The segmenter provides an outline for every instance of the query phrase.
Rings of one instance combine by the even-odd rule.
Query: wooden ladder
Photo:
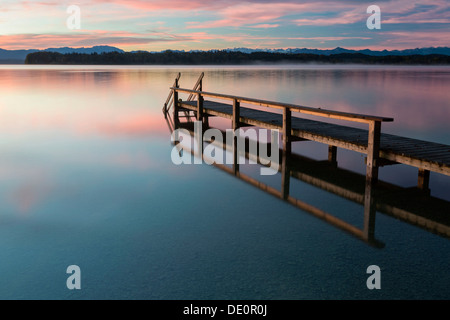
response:
[[[174,101],[176,97],[175,97],[173,89],[172,91],[171,89],[168,97],[165,103],[163,108],[163,112],[166,119],[168,113],[173,105],[179,101]],[[193,91],[202,91],[203,87],[203,84],[204,72],[202,72],[193,88]],[[178,73],[178,74],[175,80],[173,87],[179,88],[179,81],[181,77],[181,73]],[[190,118],[189,111],[183,110],[185,118],[187,118],[190,122]],[[188,101],[193,101],[196,95],[192,94],[190,94],[187,100]],[[177,109],[175,105],[174,110],[177,113]],[[174,118],[178,118],[178,114],[177,116]]]

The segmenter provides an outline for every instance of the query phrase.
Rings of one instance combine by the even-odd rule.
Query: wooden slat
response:
[[[450,150],[450,146],[388,134],[381,134],[380,139],[379,156],[387,160],[404,164],[448,175],[450,175],[450,158],[446,150]],[[291,130],[291,135],[296,138],[310,140],[366,154],[368,149],[368,130],[339,125],[313,120],[299,118],[292,115]],[[275,129],[282,130],[283,126],[283,115],[279,113],[267,112],[240,106],[240,110],[239,125],[253,125],[268,129]],[[233,107],[231,104],[208,100],[204,100],[203,110],[205,115],[218,116],[232,120],[233,116]],[[197,111],[197,102],[189,102],[183,101],[182,106],[193,111]]]

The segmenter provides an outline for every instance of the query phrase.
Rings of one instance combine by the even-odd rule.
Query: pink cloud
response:
[[[116,46],[142,45],[159,42],[187,41],[192,40],[190,37],[178,36],[165,33],[135,33],[124,31],[107,31],[96,30],[92,31],[87,31],[59,34],[24,34],[4,35],[0,36],[0,47],[4,49],[45,49],[51,47],[61,47],[66,46],[75,47],[101,45],[109,45]]]
[[[307,4],[291,3],[288,2],[275,4],[271,3],[241,3],[239,2],[224,8],[217,13],[221,18],[217,20],[193,23],[188,27],[193,28],[208,28],[231,27],[236,27],[246,25],[260,24],[265,25],[272,24],[285,15],[302,12],[311,6]]]
[[[250,26],[250,28],[260,28],[264,29],[271,28],[276,28],[280,26],[279,24],[260,24],[258,25]]]
[[[416,31],[412,32],[402,31],[388,31],[384,32],[384,37],[378,45],[378,48],[381,49],[388,47],[394,47],[398,49],[407,49],[416,48],[419,42],[421,47],[442,46],[447,46],[450,42],[450,32],[446,31],[435,30],[431,31]]]
[[[248,0],[244,2],[236,0],[195,0],[191,1],[179,0],[78,0],[77,4],[82,8],[82,13],[87,22],[83,26],[94,26],[99,29],[109,29],[114,23],[114,29],[126,29],[122,31],[114,30],[83,30],[76,32],[54,33],[44,29],[40,30],[33,29],[33,34],[27,32],[27,25],[22,23],[17,32],[3,32],[4,36],[0,36],[0,48],[9,49],[43,49],[49,47],[69,46],[74,47],[100,45],[110,45],[132,50],[195,49],[218,49],[229,45],[238,46],[261,46],[261,42],[266,41],[263,46],[288,45],[290,40],[304,40],[301,45],[309,45],[306,40],[315,40],[326,41],[330,40],[361,39],[368,40],[368,37],[343,37],[338,27],[348,24],[360,23],[363,30],[368,16],[366,9],[368,4],[351,0],[339,1],[298,1],[284,0],[279,2],[262,0]],[[389,0],[378,3],[382,11],[382,24],[425,23],[450,23],[448,0],[419,1]],[[20,8],[33,19],[31,12],[40,12],[56,25],[61,15],[63,23],[66,16],[64,9],[66,5],[56,0],[32,1],[21,0],[0,9],[18,14]],[[329,26],[329,37],[309,37],[301,32],[301,26]],[[282,26],[290,29],[291,33],[273,37],[262,37],[252,34],[252,30],[274,29]],[[376,37],[370,47],[380,46],[380,40],[391,49],[395,42],[395,34],[387,38]],[[212,28],[231,28],[243,28],[235,33],[203,31]],[[174,24],[164,28],[160,24],[169,25],[168,21],[161,22],[166,18],[177,18],[184,28]],[[435,31],[429,31],[430,36],[437,41],[434,46],[443,44],[443,39],[437,39],[433,35]],[[422,46],[418,41],[413,42],[408,41],[413,47]],[[293,39],[292,34],[298,30],[301,37]],[[402,41],[402,46],[406,45],[406,41]],[[293,14],[299,18],[292,19]],[[202,32],[187,32],[197,30]]]

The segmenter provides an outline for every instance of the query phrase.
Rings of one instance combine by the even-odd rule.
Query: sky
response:
[[[89,47],[99,45],[115,46],[126,51],[141,50],[153,51],[172,50],[207,50],[245,47],[259,49],[298,48],[311,48],[330,49],[338,47],[357,49],[387,50],[450,46],[450,0],[395,0],[291,1],[250,0],[244,1],[228,0],[69,0],[0,0],[0,49],[42,49],[60,47]],[[380,29],[368,28],[367,20],[373,21],[373,11],[366,12],[371,4],[380,8]]]

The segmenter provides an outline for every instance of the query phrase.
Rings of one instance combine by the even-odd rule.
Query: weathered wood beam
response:
[[[419,169],[418,178],[418,188],[423,191],[428,192],[430,192],[429,186],[430,178],[430,171],[428,170],[423,169]]]
[[[329,145],[328,152],[328,162],[332,165],[336,167],[337,167],[337,147],[335,146]]]
[[[380,141],[381,131],[381,122],[377,121],[372,121],[369,125],[369,130],[367,156],[366,179],[367,183],[374,184],[378,181],[378,168],[377,164],[379,156]]]
[[[204,100],[202,95],[199,93],[198,92],[197,99],[197,121],[202,121],[203,119],[203,104]]]
[[[237,130],[240,126],[240,102],[236,99],[234,99],[233,102],[233,110],[232,123],[232,127],[233,131]]]
[[[290,155],[292,150],[291,132],[292,128],[292,113],[290,109],[288,108],[284,108],[283,113],[283,151],[284,151],[286,155]]]

